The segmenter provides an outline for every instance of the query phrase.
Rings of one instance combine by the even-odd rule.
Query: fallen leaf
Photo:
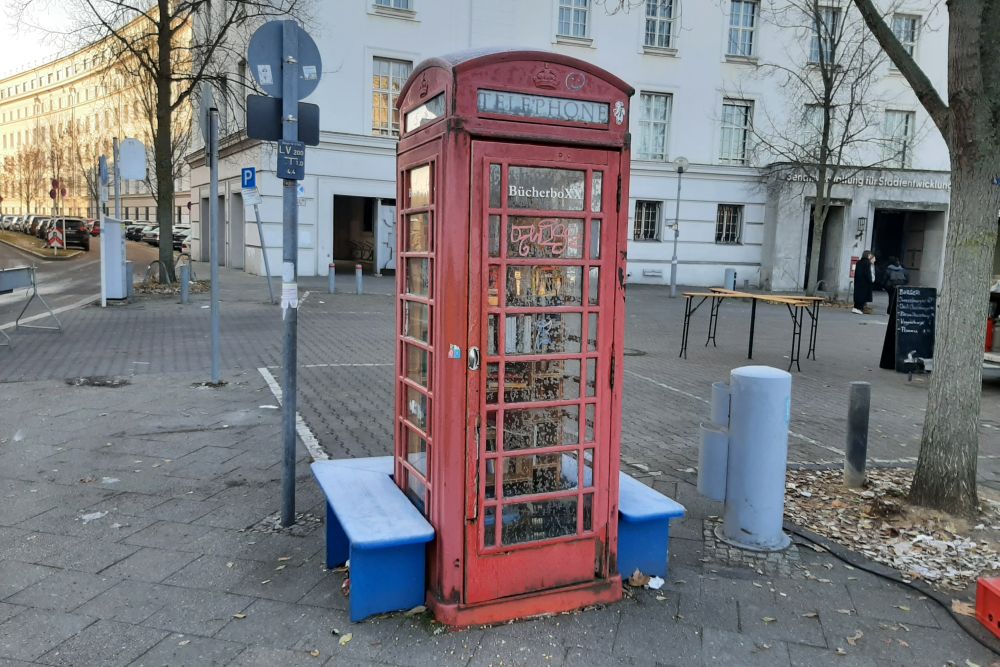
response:
[[[776,622],[777,619],[773,617],[766,616],[761,619],[765,624]]]
[[[857,630],[853,635],[846,638],[846,641],[852,646],[856,646],[856,642],[862,638],[863,638],[864,634],[861,630]]]
[[[344,646],[351,641],[353,637],[352,633],[346,633],[340,637],[339,642],[338,642],[340,646]]]
[[[233,613],[233,618],[240,619],[244,619],[246,618],[246,614],[242,613],[235,613],[234,615]]]
[[[910,607],[909,607],[905,605],[894,605],[894,607],[899,609],[905,612],[907,612],[911,611]]]
[[[643,587],[649,583],[650,577],[644,574],[637,568],[629,578],[628,581],[629,585],[633,587]]]
[[[423,605],[419,605],[410,609],[404,613],[404,616],[412,616],[421,614],[426,611],[426,607]]]
[[[817,618],[819,614],[816,612],[809,612],[804,614],[801,616],[808,618]]]
[[[283,562],[292,560],[290,556],[282,556],[277,559],[278,562]]]
[[[280,571],[284,569],[285,569],[286,566],[284,565],[280,565],[275,568],[275,571]]]
[[[226,567],[229,568],[233,568],[235,564],[235,563],[231,561],[226,563]]]
[[[952,601],[951,608],[954,613],[970,617],[975,617],[975,607],[970,603],[954,599]]]
[[[968,659],[965,660],[966,667],[979,667],[981,666],[976,663],[975,663]]]
[[[658,601],[662,601],[667,600],[667,597],[662,595],[657,595],[655,599]]]
[[[904,647],[908,647],[910,646],[906,641],[899,639],[895,640],[902,646]]]
[[[267,584],[271,582],[271,579],[265,579],[267,580],[263,580],[260,582],[262,585]]]
[[[314,650],[310,651],[310,655],[313,657],[319,657],[321,652],[317,649],[312,649]]]
[[[836,654],[839,655],[847,655],[847,651],[840,647],[839,646],[836,650]]]
[[[178,646],[185,646],[189,644],[191,640],[183,640],[178,643]]]
[[[854,612],[853,611],[849,609],[837,609],[836,612],[841,614],[850,615]]]

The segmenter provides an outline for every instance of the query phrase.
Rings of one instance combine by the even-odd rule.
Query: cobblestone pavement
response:
[[[223,389],[207,389],[207,297],[184,307],[165,297],[102,310],[94,307],[63,313],[64,334],[12,332],[15,347],[0,352],[0,664],[134,665],[351,665],[606,665],[896,665],[991,664],[997,657],[970,639],[931,601],[808,549],[796,547],[778,559],[748,562],[713,540],[710,528],[722,506],[700,498],[694,490],[697,425],[706,417],[710,384],[744,363],[748,307],[724,305],[717,349],[700,347],[708,312],[696,314],[688,360],[677,359],[682,304],[654,287],[629,289],[622,467],[685,505],[690,514],[672,529],[670,573],[662,592],[643,591],[615,606],[555,617],[435,635],[425,620],[396,615],[355,625],[348,621],[338,573],[324,571],[322,557],[322,500],[307,471],[308,454],[300,447],[297,506],[304,519],[293,533],[267,529],[279,499],[279,410],[258,368],[277,365],[280,355],[280,316],[259,279],[223,270]],[[324,294],[325,283],[310,281],[300,317],[300,410],[321,446],[334,457],[385,454],[390,449],[393,307],[390,280],[368,279],[366,296]],[[861,378],[873,382],[872,456],[885,461],[911,461],[917,451],[926,383],[876,369],[885,318],[823,309],[817,361],[803,361],[803,372],[795,373],[790,458],[797,463],[840,462],[848,381]],[[786,312],[760,306],[754,363],[785,366],[790,325]],[[996,485],[1000,387],[984,386],[981,474],[984,483]],[[71,386],[66,377],[123,376],[130,384],[118,387]],[[341,646],[333,630],[353,633],[353,641]]]

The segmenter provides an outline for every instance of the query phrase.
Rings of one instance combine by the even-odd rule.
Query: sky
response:
[[[0,79],[18,72],[44,63],[59,55],[63,39],[47,34],[43,31],[25,26],[18,27],[12,17],[8,6],[16,3],[3,1],[0,6],[4,6],[7,11],[0,11]],[[45,3],[45,8],[40,7],[31,18],[33,23],[43,8],[47,24],[57,28],[68,20],[65,13],[61,11],[57,3]]]

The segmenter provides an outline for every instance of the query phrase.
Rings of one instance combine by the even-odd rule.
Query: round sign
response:
[[[55,199],[57,194],[55,189],[51,189],[49,192],[49,194],[50,198]]]
[[[271,21],[258,28],[251,38],[248,47],[247,60],[253,78],[267,95],[277,98],[282,98],[282,70],[285,55],[291,55],[297,60],[292,66],[298,74],[297,98],[301,100],[311,94],[317,87],[322,71],[321,57],[316,43],[308,33],[293,21]],[[291,24],[295,32],[297,47],[294,53],[286,53],[283,44],[284,24]]]

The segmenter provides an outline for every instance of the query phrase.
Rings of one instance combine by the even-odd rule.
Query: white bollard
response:
[[[700,430],[701,436],[699,451],[697,489],[700,494],[714,501],[724,501],[726,497],[727,462],[729,439],[728,429],[714,424],[707,424],[703,423]]]
[[[791,375],[784,371],[764,366],[748,366],[732,370],[730,381],[730,420],[724,520],[717,534],[723,540],[739,547],[759,551],[778,551],[787,547],[791,541],[782,531],[791,393]]]

